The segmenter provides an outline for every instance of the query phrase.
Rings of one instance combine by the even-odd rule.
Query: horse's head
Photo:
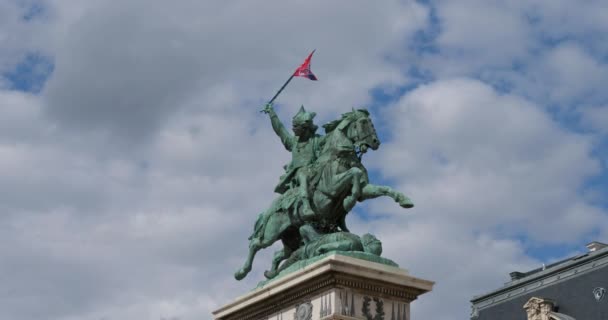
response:
[[[366,152],[368,147],[373,150],[377,150],[380,145],[380,142],[368,111],[364,109],[360,109],[355,111],[354,110],[353,121],[348,127],[347,135],[362,152]]]
[[[324,126],[327,132],[333,131],[335,129],[340,130],[352,141],[354,145],[361,153],[365,153],[368,149],[377,150],[380,144],[380,142],[369,113],[366,109],[359,109],[357,110],[353,109],[353,111],[343,114],[341,119],[331,122]]]

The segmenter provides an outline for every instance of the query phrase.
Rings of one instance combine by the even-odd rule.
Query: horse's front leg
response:
[[[343,207],[347,213],[352,209],[362,194],[361,181],[364,175],[363,171],[357,167],[353,167],[342,173],[335,175],[332,179],[331,185],[325,189],[320,191],[333,197],[337,197],[339,195],[344,193],[350,188],[350,193],[347,197],[343,199]]]
[[[345,198],[343,202],[343,206],[346,212],[349,212],[354,206],[359,198],[361,197],[362,193],[361,182],[360,182],[363,175],[363,171],[356,167],[354,167],[345,172],[347,179],[351,184],[351,193]]]
[[[386,186],[380,186],[371,184],[367,184],[362,188],[362,192],[359,201],[376,198],[382,196],[388,196],[395,200],[401,207],[406,208],[412,208],[414,205],[410,199],[402,193],[395,190],[390,187]]]

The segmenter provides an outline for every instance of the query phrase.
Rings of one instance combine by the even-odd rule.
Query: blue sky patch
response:
[[[3,77],[8,80],[12,89],[26,92],[39,93],[54,70],[54,65],[50,58],[36,53],[31,53],[26,55],[24,59],[11,71],[3,74]]]
[[[22,16],[22,19],[26,21],[30,21],[43,15],[45,11],[44,5],[43,4],[38,2],[35,2],[24,7],[24,12]]]

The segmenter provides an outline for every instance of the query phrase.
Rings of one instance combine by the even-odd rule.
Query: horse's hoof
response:
[[[243,269],[240,269],[236,272],[235,272],[234,276],[236,280],[242,280],[248,273],[248,271],[242,268]]]
[[[277,273],[277,271],[276,270],[272,271],[265,270],[264,275],[267,279],[271,279],[275,277],[276,277]]]
[[[400,201],[399,205],[404,208],[408,208],[407,209],[415,207],[414,206],[414,205],[410,199],[406,199],[402,201]]]

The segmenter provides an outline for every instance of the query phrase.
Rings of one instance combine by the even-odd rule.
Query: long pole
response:
[[[268,104],[272,104],[273,102],[283,90],[293,78],[295,74],[296,73],[292,73],[292,74],[288,79],[278,91],[268,103]]]

